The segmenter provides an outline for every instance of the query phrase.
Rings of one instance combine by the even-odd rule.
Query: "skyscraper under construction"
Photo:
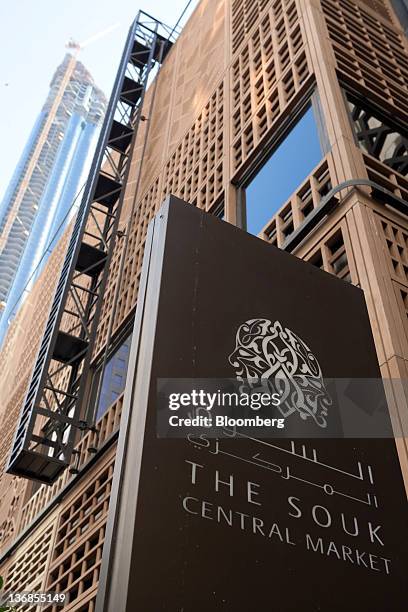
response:
[[[408,143],[407,137],[408,45],[402,24],[389,0],[202,0],[179,35],[148,15],[140,13],[130,30],[95,157],[77,217],[56,246],[32,292],[30,304],[23,304],[12,323],[0,357],[3,435],[1,445],[0,571],[9,589],[19,592],[49,591],[67,594],[64,609],[81,612],[107,611],[101,593],[111,578],[106,573],[108,514],[119,494],[111,483],[122,457],[117,451],[132,336],[139,332],[135,312],[146,279],[140,277],[149,222],[171,194],[363,290],[382,377],[398,382],[407,378],[408,346]],[[405,386],[387,396],[402,474],[408,479],[407,429],[408,425],[408,399]],[[229,610],[214,591],[213,601],[202,601],[197,590],[197,605],[184,610]],[[364,604],[350,602],[350,610],[365,610]],[[402,612],[406,601],[400,607],[376,612]],[[336,492],[325,482],[327,499]],[[160,584],[160,555],[157,551],[158,588]],[[351,504],[366,503],[350,495]],[[320,574],[310,582],[318,587]],[[218,561],[208,553],[208,564]],[[45,610],[59,609],[51,602]],[[275,557],[271,552],[271,575]]]
[[[74,54],[68,52],[52,78],[47,99],[37,119],[1,204],[0,213],[0,344],[4,337],[10,320],[14,315],[21,300],[40,272],[53,245],[52,237],[57,239],[72,208],[73,202],[84,176],[84,170],[106,107],[105,95],[97,88],[90,74]]]

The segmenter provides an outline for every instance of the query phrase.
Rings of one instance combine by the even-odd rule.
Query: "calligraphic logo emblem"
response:
[[[285,418],[295,413],[304,421],[312,419],[320,428],[327,428],[328,409],[332,404],[332,400],[325,387],[322,371],[319,362],[305,342],[291,330],[278,321],[272,322],[267,319],[258,318],[249,320],[240,325],[236,333],[235,348],[228,358],[238,380],[243,382],[242,390],[250,391],[261,390],[270,393],[280,393],[281,399],[278,409]]]

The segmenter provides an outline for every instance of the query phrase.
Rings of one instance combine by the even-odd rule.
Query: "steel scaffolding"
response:
[[[9,473],[50,484],[70,463],[77,431],[88,426],[83,420],[83,403],[105,287],[118,230],[118,226],[130,164],[132,147],[137,135],[146,89],[154,70],[158,68],[171,48],[174,32],[141,10],[130,28],[93,162],[75,223],[26,396],[24,401],[7,468]]]

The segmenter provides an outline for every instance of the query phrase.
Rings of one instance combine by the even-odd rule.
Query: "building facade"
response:
[[[105,96],[96,86],[90,74],[74,55],[68,52],[52,78],[47,99],[37,119],[0,206],[0,344],[4,337],[10,320],[14,315],[21,300],[29,291],[66,224],[75,198],[85,176],[84,172],[106,107]]]
[[[408,47],[404,32],[389,0],[202,0],[167,56],[154,84],[147,92],[144,105],[151,110],[133,146],[120,226],[129,235],[126,253],[123,240],[118,240],[110,267],[89,378],[88,411],[96,416],[96,430],[85,431],[78,441],[71,465],[50,487],[4,473],[18,416],[26,393],[68,239],[66,231],[34,287],[29,304],[24,304],[12,323],[0,359],[0,383],[4,391],[2,407],[4,434],[1,445],[0,572],[10,590],[57,590],[69,594],[66,610],[94,611],[109,502],[131,334],[148,223],[169,193],[234,224],[364,290],[382,376],[397,381],[407,379],[408,357],[408,157],[407,142]],[[408,399],[403,391],[388,398],[403,476],[408,479],[406,438],[408,423]]]

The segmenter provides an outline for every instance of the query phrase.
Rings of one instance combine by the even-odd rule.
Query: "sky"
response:
[[[189,0],[89,0],[14,0],[10,2],[2,0],[0,4],[0,34],[1,38],[0,69],[0,123],[1,133],[0,162],[0,201],[13,173],[36,118],[47,96],[50,82],[54,72],[66,53],[65,44],[71,38],[79,42],[85,41],[106,30],[111,30],[84,48],[78,57],[92,74],[97,85],[109,96],[129,27],[140,8],[166,24],[174,26]],[[197,4],[197,0],[191,0],[186,16],[192,12]]]
[[[247,230],[254,235],[258,234],[266,224],[285,202],[319,162],[323,155],[316,123],[312,107],[310,107],[271,156],[246,189],[246,204]]]

